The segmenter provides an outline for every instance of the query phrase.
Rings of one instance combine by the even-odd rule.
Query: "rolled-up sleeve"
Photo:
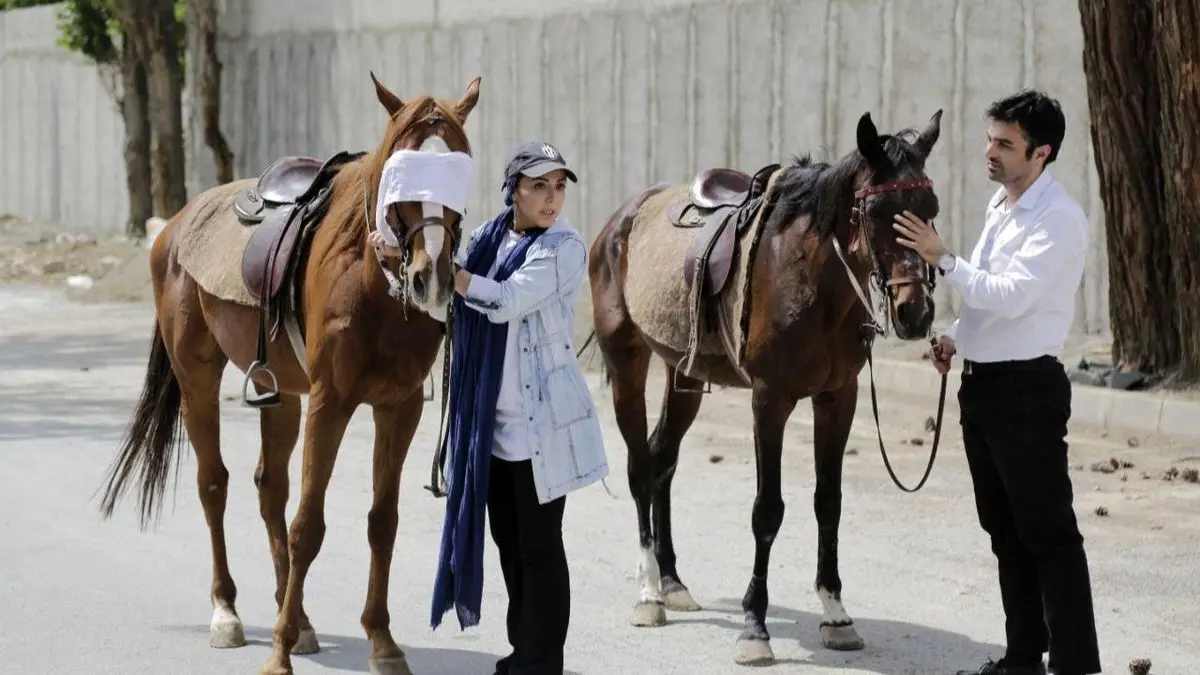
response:
[[[957,259],[955,268],[944,276],[961,294],[965,305],[989,311],[1005,317],[1015,317],[1026,311],[1058,278],[1058,272],[1065,267],[1067,261],[1086,254],[1087,221],[1081,215],[1056,209],[1034,224],[1031,232],[1002,273],[990,273],[961,258]]]
[[[553,248],[530,258],[506,280],[499,282],[474,274],[463,298],[468,306],[482,313],[493,323],[506,323],[537,311],[544,305],[566,294],[581,283],[587,260],[587,249],[582,241],[573,237],[566,239]]]

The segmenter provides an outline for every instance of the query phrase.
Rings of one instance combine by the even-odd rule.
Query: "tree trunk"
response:
[[[1162,223],[1170,240],[1171,282],[1175,292],[1176,324],[1179,330],[1180,374],[1186,380],[1200,379],[1200,136],[1200,45],[1197,41],[1200,24],[1200,0],[1155,0],[1154,43],[1157,53],[1156,66],[1164,98],[1157,126],[1163,167],[1164,217]]]
[[[196,97],[200,105],[204,139],[213,154],[218,185],[230,182],[234,179],[233,154],[220,126],[220,80],[222,67],[217,54],[217,39],[218,13],[216,0],[189,0],[188,9],[189,18],[188,27],[192,32],[191,41],[194,45],[188,59],[195,59],[193,64],[195,76]]]
[[[125,141],[124,150],[130,218],[126,227],[128,236],[139,238],[146,235],[145,222],[153,215],[154,203],[151,187],[150,134],[150,123],[148,115],[148,88],[145,68],[135,49],[129,47],[131,41],[127,34],[122,41],[123,47],[120,57],[122,83],[119,104],[124,123]]]
[[[1186,131],[1196,129],[1196,71],[1191,66],[1192,109],[1178,96],[1190,66],[1179,58],[1183,49],[1197,50],[1182,37],[1183,23],[1176,23],[1175,53],[1164,47],[1160,26],[1164,20],[1163,8],[1172,4],[1172,14],[1184,20],[1186,4],[1195,18],[1198,0],[1079,0],[1084,37],[1083,63],[1087,82],[1093,147],[1104,207],[1110,275],[1109,290],[1114,362],[1119,370],[1146,373],[1156,377],[1195,376],[1200,364],[1197,351],[1200,305],[1196,268],[1200,261],[1197,251],[1197,167],[1191,165],[1192,192],[1185,191],[1187,157],[1194,157],[1197,147]],[[1191,243],[1183,242],[1190,232]]]
[[[180,67],[178,37],[182,27],[174,15],[173,1],[169,0],[153,0],[148,7],[150,14],[141,20],[146,31],[143,38],[147,60],[154,161],[156,213],[165,218],[170,218],[186,205],[187,199],[181,99],[183,74]]]

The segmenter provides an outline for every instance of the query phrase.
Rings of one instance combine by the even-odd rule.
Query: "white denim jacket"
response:
[[[463,298],[466,304],[485,315],[492,323],[509,323],[510,330],[518,330],[521,391],[533,446],[532,469],[539,502],[543,504],[604,479],[610,473],[597,411],[572,343],[576,301],[587,269],[588,247],[582,238],[562,216],[528,248],[524,264],[502,283],[476,274]],[[470,232],[459,251],[457,263],[463,265],[484,225]]]

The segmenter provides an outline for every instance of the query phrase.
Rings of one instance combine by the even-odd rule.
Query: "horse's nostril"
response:
[[[423,297],[425,294],[425,283],[420,275],[416,275],[413,279],[413,289],[417,295]]]
[[[908,301],[900,304],[897,312],[899,320],[906,324],[914,323],[921,318],[923,308],[919,302]]]

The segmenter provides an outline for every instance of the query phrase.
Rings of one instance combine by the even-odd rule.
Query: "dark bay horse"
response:
[[[883,314],[901,340],[928,338],[934,317],[933,270],[911,251],[897,244],[892,218],[904,208],[927,220],[937,215],[940,206],[924,166],[940,134],[940,109],[925,129],[881,136],[867,113],[857,126],[857,149],[833,164],[815,163],[806,155],[788,166],[770,165],[752,177],[727,170],[701,172],[691,186],[658,184],[631,198],[611,217],[591,248],[590,273],[596,342],[602,350],[619,428],[628,449],[628,482],[635,501],[641,553],[639,568],[640,595],[631,622],[640,627],[666,624],[665,607],[682,612],[700,609],[679,576],[671,531],[671,487],[682,440],[700,408],[703,381],[751,390],[758,485],[751,521],[755,544],[752,574],[744,596],[745,628],[737,641],[736,662],[762,665],[775,660],[766,626],[768,559],[785,511],[781,493],[781,457],[785,424],[800,399],[812,398],[816,482],[814,506],[818,529],[815,590],[822,604],[821,639],[826,648],[850,650],[865,646],[840,600],[842,586],[837,565],[843,457],[858,399],[858,378],[877,332],[882,330],[864,290],[873,275],[887,306]],[[702,279],[717,313],[727,310],[741,293],[741,316],[723,317],[721,342],[694,354],[695,372],[681,368],[694,345],[688,341],[689,307],[684,299]],[[658,424],[647,438],[646,382],[652,353],[667,362],[667,384]],[[738,225],[738,253],[705,239],[725,217]],[[729,337],[740,325],[745,340],[739,353]],[[743,284],[721,290],[727,273]],[[739,278],[738,258],[747,256]],[[756,223],[743,234],[742,222]]]
[[[389,121],[375,150],[354,156],[342,153],[324,162],[286,157],[257,179],[243,180],[205,190],[175,216],[154,242],[150,257],[156,316],[143,392],[121,448],[109,472],[101,513],[108,518],[125,491],[137,484],[142,528],[160,508],[172,463],[180,449],[179,417],[196,455],[198,492],[210,533],[212,566],[210,645],[235,648],[247,643],[235,606],[236,590],[227,562],[224,527],[229,473],[223,463],[219,441],[219,387],[228,361],[247,374],[261,397],[246,402],[261,410],[261,452],[254,478],[274,564],[278,612],[273,651],[260,672],[269,675],[293,673],[290,655],[315,653],[320,646],[302,605],[305,577],[320,549],[325,532],[324,503],[337,454],[351,416],[361,404],[372,407],[374,420],[373,501],[366,522],[372,561],[361,623],[371,643],[371,671],[391,675],[411,673],[403,651],[392,638],[388,608],[389,571],[397,532],[399,477],[424,407],[423,382],[432,369],[445,329],[444,319],[452,291],[452,255],[461,231],[461,214],[439,205],[405,202],[390,205],[387,224],[405,252],[397,270],[380,262],[369,242],[384,163],[399,150],[471,153],[464,125],[480,96],[476,77],[458,102],[420,96],[405,103],[370,75]],[[293,294],[299,346],[281,335],[262,345],[259,309],[239,279],[272,278]],[[301,396],[308,396],[299,504],[289,532],[284,519],[289,490],[288,465],[301,430]],[[257,224],[242,214],[275,199]],[[270,246],[255,249],[259,231]],[[283,236],[286,227],[302,228],[304,232]]]

